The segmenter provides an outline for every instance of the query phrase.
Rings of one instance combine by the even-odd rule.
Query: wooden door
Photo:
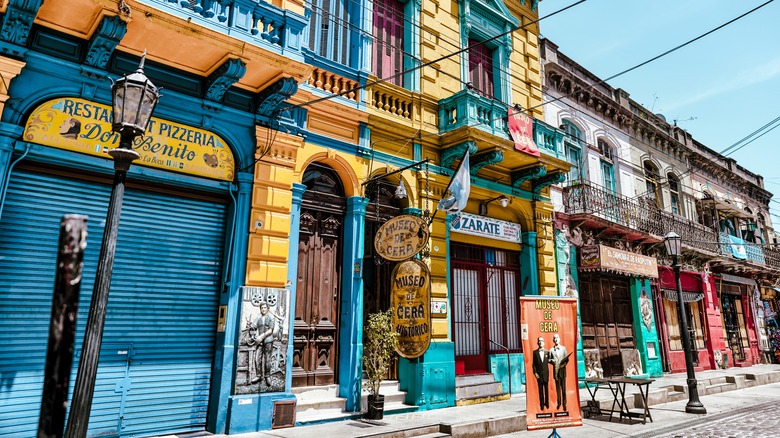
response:
[[[586,274],[580,276],[580,292],[583,345],[584,349],[599,348],[604,376],[623,375],[622,361],[620,353],[622,349],[634,349],[636,345],[633,329],[632,310],[628,280],[596,274]]]
[[[323,166],[317,166],[318,170],[305,172],[303,183],[307,185],[301,212],[298,252],[298,263],[292,363],[292,382],[294,387],[327,385],[337,383],[339,310],[340,304],[341,243],[345,204],[335,172],[323,170]]]

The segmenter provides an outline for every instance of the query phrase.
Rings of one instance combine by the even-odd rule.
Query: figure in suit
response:
[[[555,382],[556,391],[557,409],[560,409],[562,404],[565,412],[567,409],[566,394],[566,369],[569,359],[566,348],[560,344],[560,336],[556,333],[553,337],[554,346],[550,351],[551,357],[550,362],[553,366],[553,378]]]
[[[261,314],[257,319],[254,326],[255,330],[255,341],[259,347],[255,356],[255,366],[256,372],[255,376],[252,380],[252,383],[256,383],[262,379],[264,379],[266,385],[270,387],[270,381],[271,359],[273,348],[273,333],[276,322],[275,317],[269,313],[269,305],[263,301],[260,305],[260,310]]]
[[[544,348],[544,339],[539,336],[537,343],[539,347],[538,349],[534,350],[533,355],[532,366],[534,375],[537,381],[539,397],[540,411],[549,408],[549,368],[548,364],[552,358],[549,351]]]

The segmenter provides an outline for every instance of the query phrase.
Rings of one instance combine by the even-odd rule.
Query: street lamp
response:
[[[485,216],[483,215],[487,215],[487,206],[490,202],[498,201],[502,208],[506,208],[511,201],[510,198],[504,195],[501,195],[486,201],[480,203],[479,208],[479,214]]]
[[[95,284],[82,347],[82,353],[72,399],[66,433],[66,438],[80,438],[86,436],[94,389],[114,261],[119,222],[124,195],[126,175],[133,161],[139,158],[139,154],[133,150],[133,140],[144,133],[149,123],[150,118],[159,98],[159,91],[144,74],[143,69],[146,54],[144,50],[138,69],[134,73],[127,75],[116,81],[112,87],[113,115],[112,130],[119,135],[119,147],[107,151],[114,161],[114,177],[112,190],[95,280]]]
[[[699,398],[692,357],[692,347],[690,343],[686,313],[683,306],[684,306],[680,276],[680,265],[678,262],[678,258],[681,253],[681,244],[682,238],[671,230],[664,238],[664,242],[667,252],[672,258],[676,282],[677,298],[681,335],[685,357],[689,400],[685,409],[687,413],[700,414],[706,414],[706,410]]]

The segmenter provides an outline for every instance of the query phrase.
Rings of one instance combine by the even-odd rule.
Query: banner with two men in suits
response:
[[[551,296],[521,296],[521,333],[526,373],[527,430],[544,429],[582,425],[577,374],[577,299]]]

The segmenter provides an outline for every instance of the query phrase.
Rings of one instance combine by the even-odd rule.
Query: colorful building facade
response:
[[[763,178],[694,140],[689,133],[631,100],[626,90],[614,89],[558,50],[556,44],[543,39],[541,46],[543,73],[548,92],[545,119],[561,143],[572,166],[566,182],[552,190],[562,251],[567,264],[559,264],[561,288],[568,287],[580,295],[583,349],[599,351],[601,371],[609,375],[628,375],[626,355],[638,352],[643,371],[651,375],[686,371],[682,337],[687,335],[694,350],[693,359],[695,369],[710,369],[728,366],[747,366],[761,362],[760,297],[758,287],[775,282],[779,267],[776,248],[766,245],[773,230],[767,216],[770,193],[763,188]],[[671,230],[682,236],[681,283],[688,333],[681,333],[677,303],[677,287],[671,259],[663,249],[663,239]]]
[[[516,302],[519,295],[557,295],[557,275],[549,189],[569,168],[562,151],[538,129],[542,102],[536,2],[423,4],[414,0],[365,4],[351,2],[169,1],[11,1],[2,6],[0,118],[0,271],[7,280],[0,287],[3,347],[0,436],[34,435],[38,423],[60,217],[73,213],[89,215],[88,230],[72,378],[75,382],[96,268],[111,185],[112,164],[106,153],[118,142],[111,130],[110,80],[135,70],[146,50],[145,74],[164,92],[147,132],[133,147],[142,155],[129,171],[88,436],[143,436],[204,431],[232,434],[288,426],[305,418],[301,394],[335,387],[345,413],[360,413],[362,406],[362,327],[368,313],[389,307],[389,275],[394,265],[377,257],[372,243],[380,225],[401,214],[423,216],[430,224],[431,239],[421,257],[431,272],[431,345],[421,358],[399,359],[392,376],[410,409],[433,409],[457,404],[456,375],[481,373],[518,393],[524,384]],[[462,212],[451,214],[435,210],[466,150],[470,153],[471,196]],[[400,185],[407,198],[394,195]]]

